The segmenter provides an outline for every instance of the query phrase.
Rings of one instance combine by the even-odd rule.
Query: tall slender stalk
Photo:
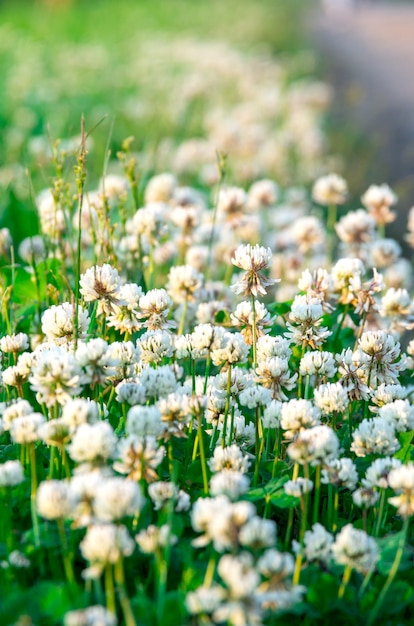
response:
[[[367,622],[367,626],[371,626],[375,622],[386,597],[390,587],[397,573],[403,556],[407,533],[409,526],[410,518],[406,517],[404,521],[401,537],[399,543],[392,567],[382,590],[371,612]]]
[[[36,508],[37,482],[36,456],[35,451],[35,444],[30,442],[29,446],[29,450],[31,470],[31,513],[33,530],[34,534],[34,538],[36,547],[40,547],[40,537],[39,522]]]
[[[122,555],[115,564],[114,569],[115,580],[117,587],[118,594],[125,622],[125,626],[136,626],[136,622],[131,606],[125,583],[125,575]]]

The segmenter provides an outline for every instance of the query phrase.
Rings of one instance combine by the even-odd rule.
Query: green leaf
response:
[[[399,543],[403,535],[403,530],[397,533],[388,535],[380,539],[376,539],[380,549],[380,558],[377,567],[380,573],[385,576],[389,574],[395,558],[396,553],[398,549]],[[399,571],[404,571],[413,568],[413,558],[414,550],[406,544],[404,550],[401,562],[399,567]]]
[[[270,500],[274,506],[281,508],[294,508],[298,506],[300,502],[300,499],[294,496],[287,494],[284,490],[280,490],[273,494],[270,498]]]
[[[397,436],[400,443],[401,447],[399,451],[395,455],[394,453],[394,457],[400,460],[404,463],[412,458],[413,454],[413,446],[411,443],[414,436],[414,430],[409,430],[411,431],[401,433]]]

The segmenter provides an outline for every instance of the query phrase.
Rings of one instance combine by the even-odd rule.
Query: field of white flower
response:
[[[239,43],[175,37],[141,38],[137,49],[129,38],[119,52],[112,72],[104,73],[110,49],[94,43],[86,50],[66,45],[43,66],[41,42],[29,55],[18,28],[5,21],[0,42],[4,53],[15,52],[3,114],[8,121],[0,170],[3,208],[0,236],[1,273],[0,532],[0,624],[6,626],[217,626],[408,624],[414,615],[412,517],[414,513],[414,412],[412,389],[414,308],[412,265],[386,231],[398,211],[398,199],[388,185],[367,182],[356,207],[343,176],[330,172],[335,160],[328,156],[322,122],[331,96],[328,86],[304,76],[305,60],[279,60],[262,48],[246,50]],[[117,142],[116,119],[103,147],[94,137],[105,107],[85,111],[78,134],[54,141],[39,127],[39,111],[47,118],[48,104],[82,91],[95,71],[103,78],[99,89],[117,92],[123,115],[120,127],[141,128],[142,135]],[[414,209],[409,215],[405,239],[414,248]]]

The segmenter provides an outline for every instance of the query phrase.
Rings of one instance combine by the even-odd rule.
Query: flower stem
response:
[[[35,543],[36,547],[40,547],[40,535],[39,524],[36,507],[37,483],[36,458],[35,449],[35,444],[30,442],[29,447],[30,460],[31,468],[31,513],[34,536]]]
[[[125,622],[125,626],[136,626],[136,622],[131,606],[126,587],[125,582],[125,576],[122,555],[115,564],[114,569],[115,581],[116,581],[119,598]]]
[[[69,587],[73,587],[75,584],[75,577],[73,567],[72,559],[72,555],[70,551],[68,546],[65,532],[63,519],[60,517],[57,521],[57,525],[60,539],[61,543],[62,555],[63,564],[66,578]]]
[[[319,519],[320,492],[321,488],[321,465],[316,465],[315,480],[314,498],[313,517],[313,524],[317,523]]]
[[[204,493],[207,495],[209,492],[208,482],[207,467],[203,437],[202,420],[202,416],[201,411],[197,411],[198,436],[200,451],[200,456],[202,472]]]
[[[374,607],[372,610],[367,623],[367,626],[371,626],[375,622],[391,585],[398,571],[404,551],[405,542],[410,521],[410,517],[405,517],[404,523],[401,536],[395,558],[387,579]]]
[[[338,592],[338,598],[341,599],[343,598],[345,591],[350,579],[352,571],[352,567],[351,565],[347,565],[344,572],[342,580],[341,585]]]
[[[112,563],[107,563],[105,567],[105,588],[106,604],[107,608],[111,613],[116,614],[115,590],[114,585]]]
[[[230,406],[231,390],[231,365],[229,363],[227,373],[227,379],[226,398],[224,418],[223,426],[222,439],[222,447],[225,447],[226,438],[227,430],[228,415]]]

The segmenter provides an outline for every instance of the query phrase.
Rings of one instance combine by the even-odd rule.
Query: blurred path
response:
[[[400,208],[407,210],[414,202],[414,4],[376,4],[372,2],[345,2],[341,0],[324,0],[325,9],[309,17],[309,24],[314,43],[321,51],[336,92],[335,103],[336,115],[344,124],[357,125],[362,132],[374,140],[379,166],[383,179],[366,182],[388,182],[395,188],[401,199]]]

